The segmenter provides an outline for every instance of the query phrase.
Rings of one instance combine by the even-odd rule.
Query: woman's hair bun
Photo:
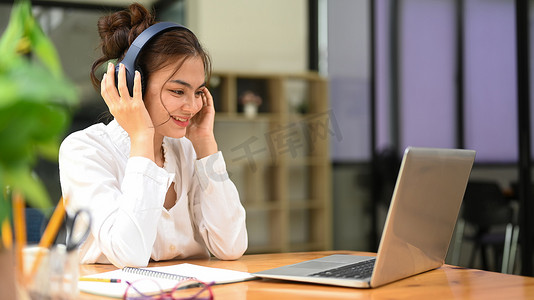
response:
[[[125,53],[136,37],[145,29],[154,24],[154,18],[147,9],[139,4],[135,3],[130,5],[128,9],[117,12],[100,18],[97,25],[99,34],[101,39],[101,46],[103,55],[109,59],[120,59]]]

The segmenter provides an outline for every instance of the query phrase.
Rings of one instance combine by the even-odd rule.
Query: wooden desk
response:
[[[295,299],[427,299],[435,300],[440,299],[534,299],[534,278],[469,269],[446,265],[440,268],[374,289],[358,289],[318,285],[272,280],[258,280],[224,285],[214,286],[215,299],[266,299],[270,300]],[[160,266],[185,262],[212,267],[216,267],[248,272],[254,272],[336,253],[351,254],[362,254],[361,252],[347,251],[325,251],[319,252],[272,254],[247,255],[236,261],[221,261],[214,259],[174,261],[151,263],[150,266]],[[79,272],[82,276],[116,269],[111,265],[82,265]],[[109,299],[84,293],[80,293],[79,299]]]

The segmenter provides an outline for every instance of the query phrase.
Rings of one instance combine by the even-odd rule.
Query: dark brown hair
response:
[[[102,56],[95,61],[91,69],[90,77],[95,88],[99,91],[100,81],[96,74],[101,65],[111,60],[122,60],[128,49],[138,35],[144,30],[155,23],[155,17],[144,7],[137,3],[133,3],[126,9],[100,18],[98,22],[98,30],[101,40]],[[197,38],[191,31],[184,29],[175,29],[163,33],[157,36],[148,43],[140,53],[137,60],[138,64],[142,71],[143,82],[147,82],[151,73],[177,61],[182,62],[188,58],[198,56],[202,59],[207,82],[211,74],[211,61],[209,56],[203,48]]]

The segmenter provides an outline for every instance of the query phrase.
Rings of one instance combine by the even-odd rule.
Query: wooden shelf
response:
[[[247,251],[247,254],[252,254],[271,253],[282,252],[280,247],[273,246],[267,245],[249,245],[249,247]]]
[[[331,167],[329,155],[329,141],[331,134],[337,129],[332,126],[331,113],[328,100],[327,81],[316,73],[290,74],[264,74],[229,72],[215,72],[210,83],[210,91],[213,95],[216,109],[215,132],[219,148],[224,154],[230,176],[238,188],[242,202],[247,212],[247,228],[249,236],[249,248],[247,253],[260,253],[293,251],[330,250],[332,246],[331,203]],[[254,118],[245,116],[243,106],[238,98],[246,91],[256,93],[263,100]]]
[[[290,199],[289,209],[293,210],[297,210],[318,209],[323,209],[324,207],[324,201],[319,199],[311,200],[313,199],[307,199],[301,200],[303,199],[296,200]]]
[[[290,245],[290,252],[300,252],[317,251],[321,251],[321,250],[323,247],[324,246],[320,243],[294,243]]]
[[[244,114],[233,112],[234,113],[220,112],[216,112],[216,114],[215,121],[220,122],[238,122],[242,123],[255,122],[269,122],[274,121],[272,120],[278,116],[276,114],[264,113],[260,113],[253,119],[248,118],[243,115]]]

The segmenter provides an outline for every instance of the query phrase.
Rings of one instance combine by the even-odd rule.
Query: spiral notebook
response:
[[[136,268],[128,267],[112,271],[85,276],[83,278],[120,279],[120,283],[85,281],[78,281],[78,287],[81,292],[110,297],[122,298],[128,285],[126,282],[131,282],[145,278],[150,278],[157,281],[162,290],[166,291],[170,290],[180,281],[188,279],[196,279],[207,283],[222,284],[245,281],[257,278],[249,273],[225,269],[202,266],[186,263],[181,264],[159,267]],[[150,284],[144,285],[136,283],[136,288],[146,294],[157,294],[160,290],[153,290],[153,285]]]

